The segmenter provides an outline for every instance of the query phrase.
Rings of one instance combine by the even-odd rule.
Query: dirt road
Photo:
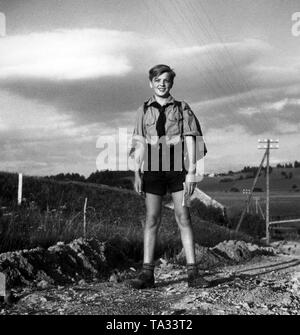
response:
[[[83,281],[76,285],[47,287],[39,289],[27,288],[13,292],[16,298],[15,302],[8,306],[3,304],[0,305],[0,314],[67,314],[128,315],[132,314],[139,315],[189,315],[218,314],[300,314],[300,243],[291,243],[284,245],[281,249],[285,254],[257,257],[246,263],[232,266],[226,266],[205,273],[205,277],[212,282],[213,287],[206,289],[192,289],[187,287],[186,278],[186,272],[184,267],[163,261],[155,272],[157,284],[155,289],[138,291],[127,288],[126,281],[117,282],[117,278],[111,277],[109,282],[97,282],[87,283]]]

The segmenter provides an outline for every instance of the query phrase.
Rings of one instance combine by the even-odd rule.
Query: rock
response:
[[[91,239],[85,240],[80,238],[67,244],[60,242],[46,249],[40,248],[10,252],[0,254],[0,270],[6,274],[6,285],[11,288],[25,285],[30,286],[37,280],[41,288],[46,287],[45,281],[51,284],[64,284],[74,282],[83,277],[106,277],[109,269],[106,259],[106,255],[109,254],[106,244],[95,239]]]
[[[196,243],[195,245],[195,249],[196,263],[198,264],[199,268],[206,269],[206,268],[215,266],[224,262],[224,258],[223,258],[216,254],[209,248],[201,246]],[[179,264],[185,264],[186,261],[185,256],[184,249],[182,249],[180,253],[176,256],[176,259]]]
[[[228,240],[230,241],[224,241],[211,248],[204,247],[197,244],[195,244],[195,249],[196,261],[199,265],[200,268],[206,268],[216,266],[222,264],[230,264],[233,262],[235,263],[243,261],[248,260],[257,255],[274,255],[274,248],[261,247],[244,241]],[[183,248],[182,251],[176,256],[176,260],[181,264],[185,264],[185,254]]]
[[[49,282],[48,282],[45,280],[41,280],[41,281],[37,283],[37,287],[41,289],[45,289],[49,287],[50,286]]]
[[[238,262],[242,260],[246,260],[250,258],[251,257],[251,253],[246,242],[242,241],[237,241],[229,240],[231,241],[226,241],[222,242],[215,246],[212,250],[214,250],[216,253],[221,255],[226,259],[232,260]]]
[[[44,296],[33,293],[34,294],[30,294],[20,300],[20,302],[27,304],[33,304],[33,305],[37,304],[46,303],[47,301],[47,300]]]
[[[250,308],[248,304],[249,303],[243,302],[245,303],[241,303],[240,306],[246,308],[244,309],[249,309]]]
[[[112,273],[109,279],[109,282],[116,283],[118,283],[120,281],[119,277],[117,273],[113,273],[113,275]]]

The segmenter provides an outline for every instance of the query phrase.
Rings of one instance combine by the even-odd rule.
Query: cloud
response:
[[[65,114],[62,110],[58,111],[56,108],[34,101],[30,101],[19,96],[0,91],[0,103],[1,107],[0,120],[0,145],[1,155],[0,170],[17,171],[32,174],[36,174],[40,175],[63,171],[82,171],[82,173],[87,173],[96,169],[95,163],[97,154],[96,147],[96,139],[102,133],[106,132],[110,133],[114,130],[103,123],[99,123],[84,125],[76,124],[69,115]]]
[[[300,99],[290,98],[287,98],[280,100],[273,103],[268,103],[263,105],[263,108],[267,110],[270,110],[281,111],[288,106],[299,106],[300,104]]]
[[[89,29],[81,30],[56,30],[52,32],[38,33],[32,33],[28,35],[7,37],[0,40],[0,79],[19,78],[34,78],[45,79],[54,81],[67,80],[74,80],[92,78],[96,78],[106,76],[116,76],[125,75],[131,71],[132,67],[127,56],[123,51],[124,48],[130,49],[134,45],[140,43],[137,37],[130,33],[105,30]]]
[[[45,105],[36,101],[31,101],[10,93],[0,91],[0,103],[1,107],[0,116],[0,147],[1,155],[0,170],[18,171],[30,174],[41,175],[72,171],[82,173],[87,175],[96,170],[96,159],[101,150],[96,147],[96,143],[100,136],[117,136],[117,131],[121,124],[115,125],[110,125],[104,122],[91,123],[82,125],[77,123],[68,115],[62,110],[58,110],[52,106]],[[126,120],[132,112],[124,112],[124,121],[121,126],[126,128]],[[128,129],[128,143],[130,140],[131,136],[132,125]]]
[[[21,96],[55,106],[58,110],[62,109],[77,122],[85,123],[96,122],[104,120],[113,122],[121,116],[124,111],[135,110],[151,93],[147,81],[147,70],[156,63],[166,63],[174,67],[178,75],[178,80],[175,84],[174,95],[189,101],[206,100],[210,99],[214,100],[247,92],[251,87],[246,70],[248,65],[256,62],[271,47],[258,40],[248,40],[232,43],[218,43],[200,46],[180,47],[163,40],[150,38],[137,33],[114,31],[99,29],[85,29],[83,30],[66,30],[9,37],[0,40],[1,53],[0,58],[0,87]],[[89,66],[91,59],[100,61],[93,67]],[[100,60],[105,58],[110,60],[106,63]]]
[[[199,118],[207,141],[210,147],[210,161],[216,165],[220,156],[233,162],[242,161],[244,152],[231,149],[237,138],[243,138],[243,144],[261,134],[275,136],[279,134],[288,136],[300,130],[294,125],[300,121],[298,112],[300,88],[299,66],[296,61],[287,68],[265,65],[263,61],[275,51],[270,45],[258,40],[247,40],[231,43],[216,43],[207,45],[175,46],[168,42],[134,33],[98,29],[58,30],[50,32],[0,38],[0,135],[2,159],[0,166],[15,166],[39,174],[51,172],[76,171],[84,173],[94,171],[97,152],[95,146],[97,136],[114,133],[118,127],[128,127],[129,133],[132,128],[136,109],[152,93],[148,85],[147,70],[155,64],[166,63],[174,67],[177,75],[173,93],[176,98],[188,101]],[[234,157],[236,151],[240,157]]]

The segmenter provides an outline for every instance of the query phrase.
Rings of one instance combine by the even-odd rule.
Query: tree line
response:
[[[275,166],[278,168],[300,168],[300,162],[296,160],[295,159],[294,163],[288,162],[290,163],[280,164],[280,163]]]
[[[60,181],[69,181],[82,182],[102,184],[119,187],[133,189],[133,185],[130,179],[133,175],[133,171],[118,171],[104,170],[102,171],[97,171],[92,173],[87,177],[84,176],[77,173],[60,173],[56,175],[47,176],[44,178]]]

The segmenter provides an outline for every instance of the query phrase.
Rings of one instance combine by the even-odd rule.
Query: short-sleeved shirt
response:
[[[198,152],[197,159],[202,158],[206,155],[207,151],[206,146],[204,142],[200,123],[188,104],[185,102],[176,101],[171,95],[164,105],[165,109],[166,122],[165,123],[165,136],[166,144],[172,146],[183,142],[184,136],[196,136],[198,145]],[[129,154],[132,154],[137,143],[149,144],[154,147],[159,141],[156,126],[159,115],[159,111],[155,97],[151,96],[137,111],[132,140],[132,148]]]
[[[166,139],[171,141],[177,139],[177,136],[182,137],[187,135],[202,136],[201,128],[198,120],[188,104],[184,101],[180,102],[175,100],[171,95],[165,105],[166,122],[165,127]],[[156,106],[157,103],[155,97],[152,97],[146,101],[144,105],[139,108],[137,112],[135,126],[134,128],[133,137],[141,136],[146,139],[148,143],[152,143],[155,141],[153,137],[157,136],[156,123],[160,112]]]

